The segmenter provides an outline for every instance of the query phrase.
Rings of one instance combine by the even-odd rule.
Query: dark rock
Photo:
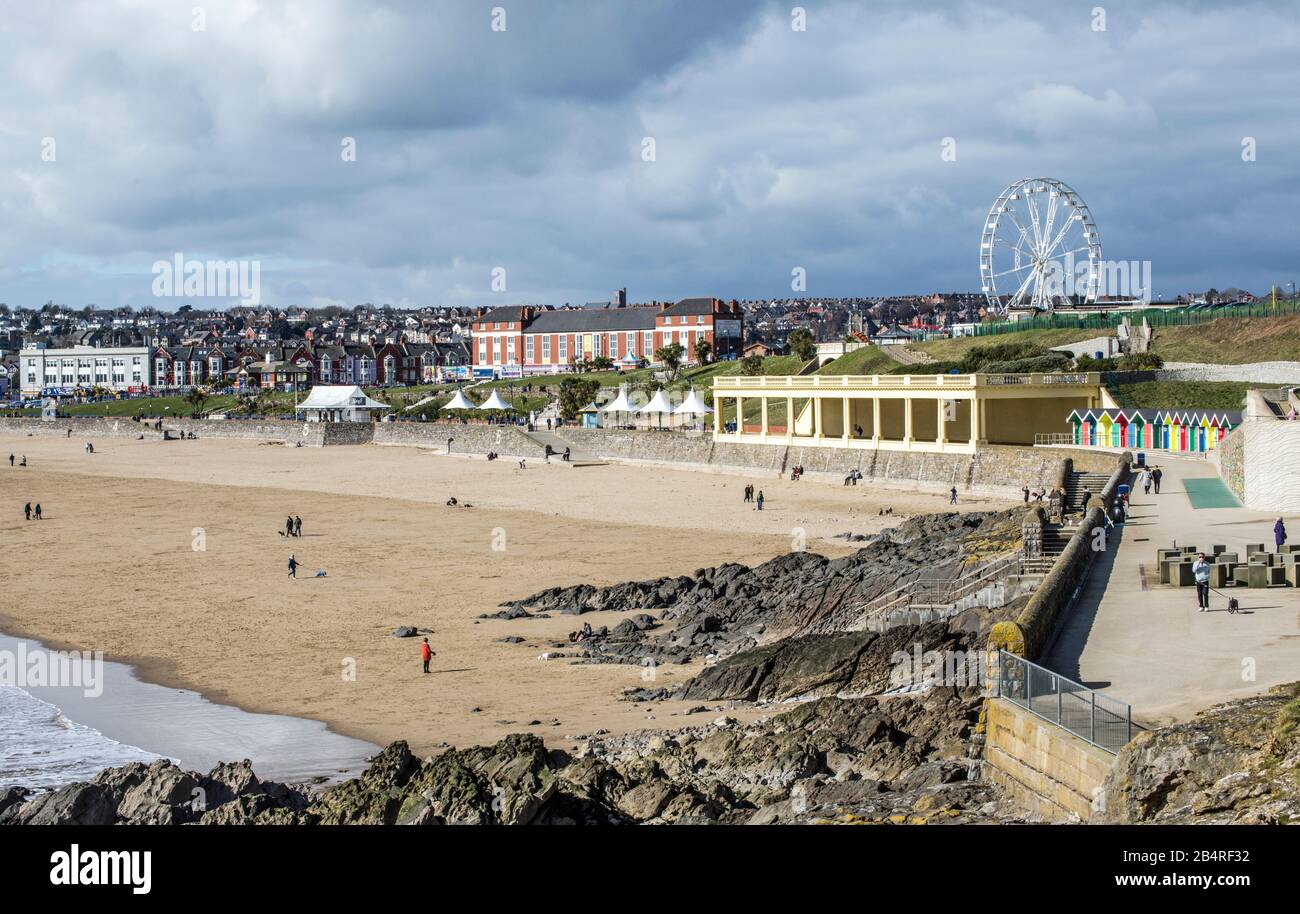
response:
[[[394,632],[394,636],[398,638],[406,638],[415,636],[419,633],[416,628],[411,626],[399,626]]]

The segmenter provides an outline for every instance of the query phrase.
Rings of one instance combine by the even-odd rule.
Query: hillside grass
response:
[[[814,373],[824,375],[866,375],[887,374],[897,369],[900,363],[888,354],[883,347],[872,345],[847,353],[821,367]],[[912,366],[915,373],[924,373],[924,365]]]
[[[927,353],[937,361],[958,361],[973,347],[1006,344],[1031,344],[1047,348],[1071,343],[1106,335],[1113,335],[1113,331],[1098,329],[1057,328],[1053,329],[1038,329],[983,336],[964,337],[953,339],[938,339],[905,347]]]
[[[1196,325],[1164,327],[1156,327],[1152,350],[1167,362],[1191,362],[1217,364],[1241,364],[1270,361],[1300,361],[1300,314],[1276,317],[1221,318]]]
[[[1243,408],[1244,400],[1248,389],[1266,389],[1273,385],[1232,382],[1178,381],[1151,381],[1114,385],[1108,388],[1120,406],[1126,408],[1151,408],[1239,410]]]

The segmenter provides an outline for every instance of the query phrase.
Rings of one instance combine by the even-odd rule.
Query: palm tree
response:
[[[203,404],[210,398],[207,391],[202,388],[194,387],[189,392],[184,399],[193,406],[193,416],[197,418],[201,412]]]

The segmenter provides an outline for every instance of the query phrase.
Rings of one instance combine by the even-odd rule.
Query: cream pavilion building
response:
[[[1106,406],[1098,372],[1025,374],[724,376],[714,379],[714,437],[717,441],[894,450],[943,453],[974,453],[981,444],[1034,445],[1036,434],[1061,431],[1063,417],[1073,411]]]

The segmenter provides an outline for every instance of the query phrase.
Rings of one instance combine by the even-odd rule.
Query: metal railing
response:
[[[1060,433],[1035,433],[1034,446],[1068,445],[1072,445],[1077,443],[1073,434],[1069,432],[1064,432]]]
[[[1005,651],[998,651],[997,695],[1008,700],[1053,723],[1109,753],[1116,754],[1132,739],[1134,729],[1131,706],[1127,703],[1086,687],[1043,667]]]

